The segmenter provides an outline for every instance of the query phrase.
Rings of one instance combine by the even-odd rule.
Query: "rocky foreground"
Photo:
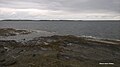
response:
[[[0,67],[120,67],[120,41],[101,40],[96,40],[91,38],[79,37],[69,35],[65,36],[60,36],[54,35],[56,36],[45,37],[41,37],[35,38],[32,40],[20,42],[16,42],[15,40],[0,40]],[[101,63],[114,63],[112,64],[99,64]]]

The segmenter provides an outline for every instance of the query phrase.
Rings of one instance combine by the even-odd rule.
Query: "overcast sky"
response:
[[[50,19],[80,19],[78,20],[83,19],[109,19],[113,20],[114,19],[119,19],[120,21],[120,0],[0,0],[0,19],[37,19],[41,20]]]

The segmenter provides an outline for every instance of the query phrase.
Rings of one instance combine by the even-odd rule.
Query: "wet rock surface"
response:
[[[115,42],[115,41],[110,44],[111,41],[106,40],[102,41],[95,41],[94,39],[90,39],[82,37],[78,37],[70,35],[66,36],[62,36],[54,35],[56,36],[44,37],[39,37],[35,38],[32,40],[21,42],[17,42],[13,40],[1,40],[0,43],[0,66],[15,67],[119,67],[120,65],[120,45],[119,41]],[[100,65],[101,62],[106,63],[114,63],[114,65]]]

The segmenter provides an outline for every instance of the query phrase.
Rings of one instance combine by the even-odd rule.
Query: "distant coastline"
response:
[[[92,22],[96,21],[100,22],[98,21],[104,21],[102,22],[106,21],[109,22],[107,21],[112,22],[110,21],[120,22],[120,20],[33,20],[25,19],[26,20],[22,19],[3,19],[5,20],[0,20],[1,21],[80,21],[89,22],[87,21],[91,22],[92,21]]]

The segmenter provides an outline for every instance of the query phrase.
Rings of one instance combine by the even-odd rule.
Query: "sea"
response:
[[[0,39],[18,39],[18,40],[26,38],[27,39],[31,39],[35,37],[47,36],[58,35],[71,35],[78,36],[93,37],[98,38],[113,39],[119,39],[120,41],[120,22],[118,21],[0,21],[0,28],[9,28],[20,29],[33,30],[37,32],[27,35],[20,35],[16,36],[4,37],[0,37]]]

